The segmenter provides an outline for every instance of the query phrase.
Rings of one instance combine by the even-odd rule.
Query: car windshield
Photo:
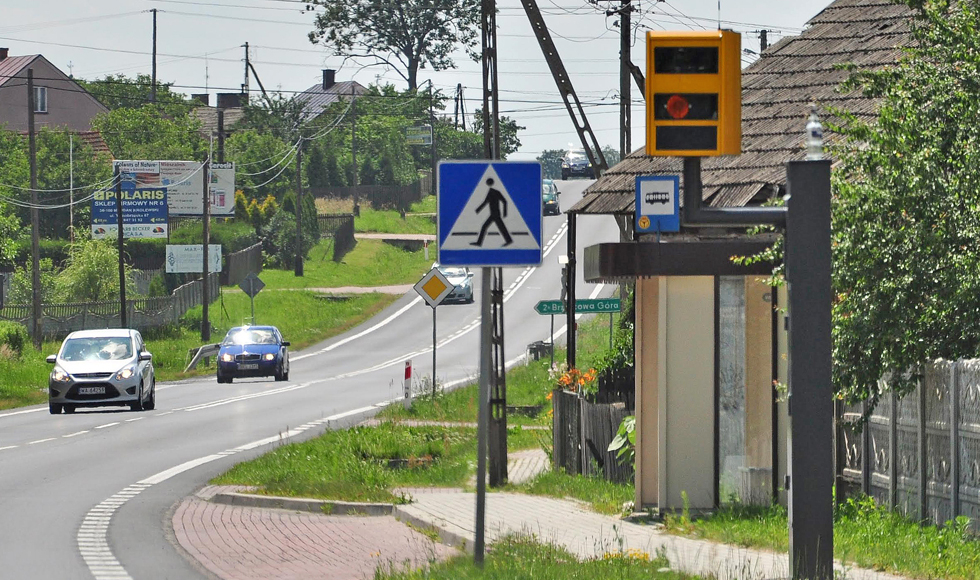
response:
[[[545,196],[553,195],[556,191],[556,186],[552,183],[543,183],[543,191]]]
[[[128,337],[90,337],[68,339],[62,348],[61,358],[66,361],[113,360],[125,360],[133,357],[132,343]]]
[[[461,267],[440,267],[440,271],[447,277],[465,277],[467,274],[466,269]]]
[[[585,156],[584,152],[572,152],[567,155],[567,159],[570,161],[581,161],[585,160],[586,156]]]
[[[263,329],[232,329],[226,336],[222,344],[227,345],[267,344],[276,344],[276,339],[274,334],[271,330]]]

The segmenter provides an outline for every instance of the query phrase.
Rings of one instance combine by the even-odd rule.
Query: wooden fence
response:
[[[837,476],[839,484],[872,496],[880,505],[889,506],[917,520],[942,524],[960,515],[969,516],[974,533],[980,530],[980,392],[980,359],[954,361],[939,360],[926,366],[924,376],[915,391],[902,398],[895,396],[884,380],[879,385],[883,393],[879,403],[869,414],[867,405],[845,406],[839,409],[837,439]]]
[[[120,301],[106,301],[54,304],[43,304],[41,314],[41,335],[48,337],[60,337],[77,330],[120,327]],[[133,299],[126,302],[128,327],[141,330],[178,324],[181,316],[195,306],[202,304],[203,280],[195,280],[179,287],[169,296]],[[32,308],[30,304],[9,304],[0,309],[0,320],[17,322],[25,326],[29,333],[33,333]],[[220,295],[217,272],[210,275],[209,295],[211,303]]]
[[[596,476],[601,475],[609,481],[628,482],[633,479],[633,465],[620,463],[615,452],[606,451],[614,437],[623,418],[634,412],[623,402],[601,404],[590,402],[574,393],[555,389],[552,393],[552,402],[554,411],[553,424],[553,459],[555,467],[564,469],[568,473]]]
[[[220,279],[222,285],[238,285],[251,272],[258,274],[262,271],[262,243],[257,243],[247,248],[230,254],[225,257]]]

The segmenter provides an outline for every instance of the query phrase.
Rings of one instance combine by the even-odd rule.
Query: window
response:
[[[48,113],[47,102],[47,96],[46,87],[34,87],[34,112],[39,113]]]

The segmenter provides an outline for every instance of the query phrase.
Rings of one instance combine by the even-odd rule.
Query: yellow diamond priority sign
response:
[[[439,305],[453,290],[454,286],[438,268],[433,268],[426,274],[423,277],[414,287],[418,294],[433,308]]]

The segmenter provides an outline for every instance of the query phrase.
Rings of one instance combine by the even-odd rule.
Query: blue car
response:
[[[288,341],[284,341],[279,330],[273,326],[243,326],[230,329],[221,344],[218,356],[217,383],[231,383],[234,378],[273,376],[277,382],[288,380],[289,372]]]

